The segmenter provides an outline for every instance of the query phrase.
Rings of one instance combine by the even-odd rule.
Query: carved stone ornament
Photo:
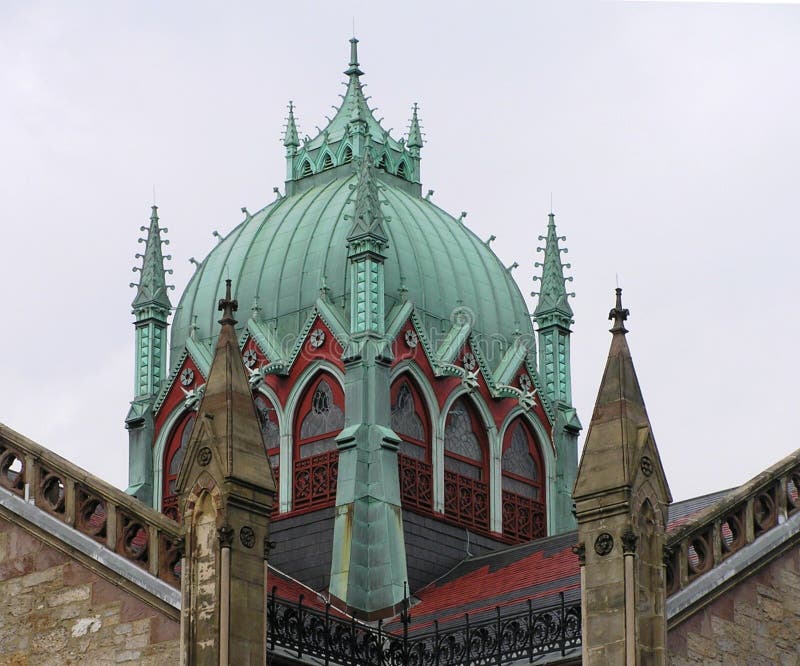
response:
[[[579,563],[580,566],[584,566],[586,562],[585,543],[581,542],[571,547],[572,552],[578,557]]]
[[[648,477],[653,473],[653,464],[651,460],[648,456],[642,456],[640,463],[640,467],[643,474]]]
[[[519,384],[521,389],[526,392],[530,391],[532,383],[529,374],[524,373],[519,376]]]
[[[595,552],[601,556],[607,555],[613,550],[614,542],[612,535],[608,533],[601,533],[597,538],[594,545]]]
[[[254,349],[249,349],[243,354],[243,359],[244,363],[247,368],[253,368],[257,361],[257,354]]]
[[[276,543],[270,540],[268,536],[265,536],[263,541],[264,555],[264,559],[267,560],[271,552],[274,548]]]
[[[255,544],[255,535],[254,531],[251,527],[247,526],[243,526],[240,530],[239,534],[240,542],[247,548],[252,548]]]
[[[474,354],[470,352],[466,352],[462,358],[462,362],[464,369],[470,372],[474,371],[477,367],[477,360]]]
[[[197,457],[197,461],[199,465],[205,467],[211,462],[212,458],[212,452],[210,448],[206,446],[201,448],[198,452]]]
[[[221,547],[225,548],[229,548],[232,546],[234,534],[234,530],[228,526],[223,526],[218,529],[218,537]]]
[[[322,329],[316,328],[310,335],[310,339],[309,341],[312,348],[316,349],[322,346],[325,340],[325,333]]]
[[[629,527],[621,536],[621,539],[623,547],[623,554],[632,554],[636,552],[636,546],[638,538]]]
[[[182,386],[190,386],[194,381],[195,376],[194,371],[190,368],[185,368],[180,374],[180,382]]]
[[[417,347],[418,343],[418,336],[414,330],[407,330],[404,337],[407,347],[413,349]]]

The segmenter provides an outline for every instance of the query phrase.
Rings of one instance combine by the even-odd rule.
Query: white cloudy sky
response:
[[[212,229],[226,233],[241,220],[240,206],[255,210],[270,201],[285,172],[280,134],[288,98],[297,104],[301,133],[311,134],[338,101],[354,16],[365,82],[385,126],[404,132],[412,102],[419,101],[428,144],[423,151],[423,187],[436,189],[435,202],[455,214],[468,210],[467,224],[481,236],[498,235],[493,248],[506,263],[519,262],[515,275],[526,294],[552,194],[560,232],[567,234],[576,297],[573,354],[576,404],[587,426],[610,340],[606,319],[617,273],[631,312],[629,341],[674,496],[682,498],[738,484],[795,449],[798,363],[798,176],[800,156],[800,5],[777,4],[613,2],[237,2],[6,2],[0,3],[0,203],[2,210],[0,289],[2,295],[0,420],[123,488],[127,479],[127,437],[122,425],[133,386],[133,333],[129,307],[139,226],[147,221],[154,183],[163,223],[169,228],[176,298],[191,273],[190,256],[202,257],[213,247]]]

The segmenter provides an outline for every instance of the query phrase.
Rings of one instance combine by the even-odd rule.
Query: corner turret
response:
[[[167,292],[172,287],[166,284],[165,275],[173,270],[164,268],[164,260],[172,258],[162,254],[162,244],[168,244],[168,240],[162,239],[161,234],[168,230],[159,226],[157,206],[152,205],[149,227],[142,226],[140,231],[148,231],[147,236],[138,240],[146,245],[144,252],[135,256],[142,259],[142,266],[132,269],[140,274],[140,282],[130,284],[138,289],[132,304],[136,338],[134,399],[125,422],[129,435],[129,486],[127,492],[148,504],[152,504],[152,442],[154,433],[152,407],[166,374],[166,335],[171,304]]]
[[[575,480],[577,465],[577,439],[582,427],[571,401],[570,329],[573,312],[568,301],[570,295],[565,288],[565,281],[571,281],[572,277],[564,277],[563,270],[571,265],[561,263],[561,254],[566,253],[568,249],[559,247],[559,242],[567,239],[556,232],[555,215],[551,212],[548,218],[547,235],[538,237],[546,242],[544,248],[540,247],[536,250],[545,252],[543,262],[536,262],[534,266],[542,269],[542,275],[533,277],[534,281],[541,281],[541,287],[538,293],[538,302],[534,314],[537,330],[539,357],[539,372],[544,391],[556,409],[556,422],[553,429],[554,442],[558,452],[556,467],[556,496],[550,500],[555,502],[554,513],[557,523],[551,528],[554,533],[575,529],[571,493]]]

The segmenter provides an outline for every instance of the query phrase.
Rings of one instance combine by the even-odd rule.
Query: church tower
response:
[[[620,288],[616,292],[616,304],[608,316],[613,321],[611,346],[582,455],[574,492],[579,544],[576,548],[581,564],[581,582],[583,629],[583,663],[589,665],[625,664],[629,666],[666,664],[666,593],[663,557],[668,505],[672,500],[627,343],[625,323],[629,311],[622,307]]]
[[[144,253],[135,255],[142,260],[142,266],[133,268],[140,273],[140,283],[130,285],[138,288],[132,305],[135,322],[135,377],[134,398],[125,422],[129,433],[129,485],[128,492],[147,504],[152,502],[153,487],[152,482],[153,474],[152,443],[154,436],[153,406],[166,375],[167,347],[167,321],[171,308],[165,276],[164,260],[161,246],[169,242],[160,235],[167,230],[159,226],[157,206],[153,204],[149,227],[141,226],[141,231],[148,231],[147,237],[138,240],[145,245]]]

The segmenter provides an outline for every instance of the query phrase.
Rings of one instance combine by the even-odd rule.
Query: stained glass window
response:
[[[502,455],[501,464],[503,475],[503,489],[530,498],[539,499],[541,480],[541,473],[539,464],[531,449],[537,447],[522,422],[518,422],[512,426],[510,440]]]
[[[417,414],[415,409],[414,398],[408,384],[404,382],[398,391],[396,399],[391,411],[391,424],[392,428],[397,434],[407,436],[418,441],[423,441],[425,437],[424,427],[422,421]]]
[[[454,403],[449,412],[446,424],[444,441],[446,454],[445,459],[445,469],[475,479],[481,479],[482,475],[484,458],[481,443],[476,430],[477,423],[470,413],[470,408],[464,399],[460,398]]]

